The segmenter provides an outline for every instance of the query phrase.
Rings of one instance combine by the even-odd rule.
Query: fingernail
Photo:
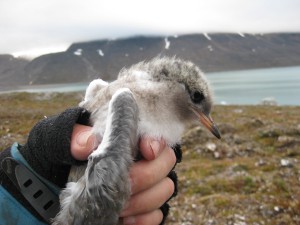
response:
[[[126,225],[131,225],[136,223],[136,220],[134,216],[130,216],[132,217],[127,217],[123,219],[123,224]]]
[[[91,134],[90,130],[86,131],[82,131],[81,133],[78,134],[76,141],[77,139],[77,144],[83,147],[84,147],[88,144],[88,140],[91,136]]]
[[[150,146],[152,150],[155,157],[157,156],[160,149],[160,142],[156,140],[152,140],[150,143]]]

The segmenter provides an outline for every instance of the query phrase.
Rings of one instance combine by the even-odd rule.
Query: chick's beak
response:
[[[217,127],[214,123],[210,115],[206,115],[202,112],[193,108],[191,108],[192,110],[196,115],[199,119],[202,124],[216,137],[219,139],[221,139],[221,136],[219,131]]]

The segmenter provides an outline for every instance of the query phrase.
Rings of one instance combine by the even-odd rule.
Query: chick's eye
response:
[[[200,91],[195,91],[192,95],[192,101],[195,103],[200,103],[203,99],[204,101],[204,97],[203,93],[199,92]]]

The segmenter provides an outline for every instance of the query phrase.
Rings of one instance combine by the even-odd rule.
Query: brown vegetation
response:
[[[183,138],[183,162],[176,167],[179,178],[179,194],[171,203],[172,207],[167,224],[178,224],[185,225],[192,224],[215,225],[223,224],[242,225],[250,224],[255,225],[285,225],[300,224],[300,107],[258,106],[216,106],[213,113],[213,117],[222,134],[222,140],[217,140],[199,124],[192,125]],[[0,95],[1,106],[0,111],[0,149],[4,149],[16,141],[24,143],[28,133],[35,123],[46,116],[50,116],[58,113],[69,107],[76,106],[84,95],[80,93],[60,94],[34,94],[16,93],[18,94]]]

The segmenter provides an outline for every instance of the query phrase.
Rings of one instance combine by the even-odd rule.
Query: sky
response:
[[[45,53],[63,51],[72,43],[76,42],[103,39],[110,39],[121,38],[139,35],[178,35],[192,33],[228,32],[257,33],[282,32],[300,32],[300,0],[146,0],[69,0],[0,0],[0,54],[9,53],[18,56],[34,57]]]

